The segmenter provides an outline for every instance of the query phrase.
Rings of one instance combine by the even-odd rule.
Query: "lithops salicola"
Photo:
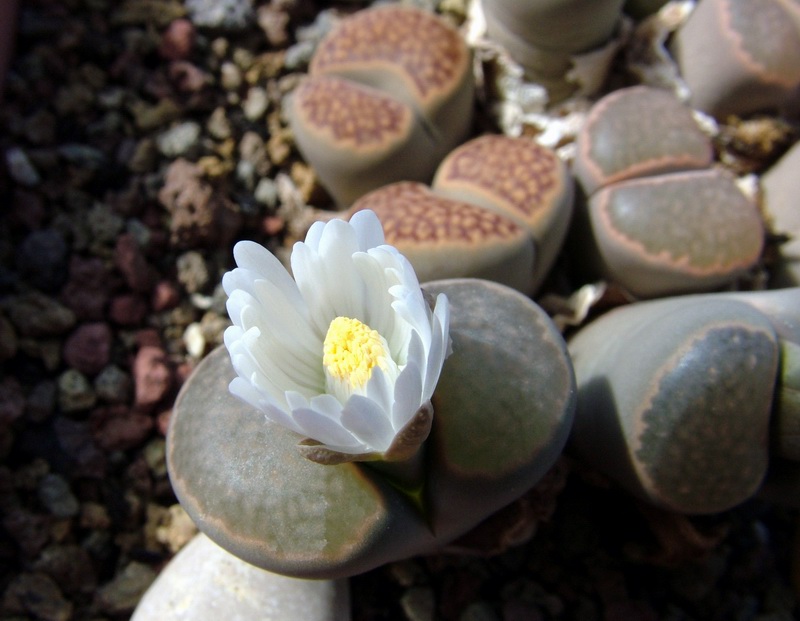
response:
[[[681,74],[691,91],[691,104],[697,108],[721,118],[731,114],[742,115],[765,110],[776,110],[788,102],[800,87],[800,3],[795,0],[700,0],[685,24],[677,31],[672,46]]]
[[[368,208],[377,214],[384,228],[387,243],[396,247],[409,259],[421,281],[445,278],[474,277],[500,282],[521,291],[528,291],[531,279],[531,271],[534,260],[534,248],[528,229],[516,220],[495,211],[485,209],[471,203],[439,195],[423,184],[415,182],[397,182],[375,190],[359,199],[346,214]]]
[[[633,304],[611,311],[578,331],[568,344],[578,383],[578,407],[570,445],[577,458],[606,474],[633,493],[669,510],[691,514],[715,513],[733,507],[754,495],[766,474],[769,457],[768,438],[780,356],[781,344],[769,318],[750,304],[718,294],[687,296]]]
[[[572,215],[574,196],[574,181],[566,166],[554,151],[526,138],[515,138],[499,135],[485,135],[469,141],[456,149],[445,158],[437,170],[432,186],[436,193],[480,206],[512,218],[528,229],[535,245],[535,262],[530,290],[536,290],[552,267],[564,241]]]
[[[717,289],[735,281],[756,265],[763,249],[764,227],[755,203],[740,190],[731,174],[711,165],[712,153],[710,142],[695,123],[689,110],[670,94],[647,87],[633,87],[608,94],[593,107],[579,136],[575,172],[587,196],[577,218],[575,251],[588,271],[618,283],[636,297],[652,297]]]
[[[303,458],[296,445],[303,437],[264,420],[264,415],[228,392],[228,384],[235,374],[227,351],[222,346],[207,356],[183,386],[173,411],[167,443],[167,459],[171,480],[181,503],[207,536],[237,557],[273,572],[299,577],[330,578],[350,576],[411,555],[436,551],[525,493],[540,480],[561,453],[571,428],[576,399],[574,375],[564,340],[545,312],[527,297],[498,283],[468,279],[422,283],[431,295],[445,293],[450,301],[450,336],[454,345],[432,398],[434,417],[425,450],[425,483],[414,501],[373,467],[358,461],[325,466]]]
[[[800,285],[800,206],[798,202],[800,191],[800,143],[797,143],[761,177],[763,204],[771,229],[777,234],[786,236],[786,241],[780,246],[777,260],[771,275],[770,285],[774,287],[791,287]]]
[[[577,150],[573,170],[586,194],[590,195],[601,187],[623,180],[666,172],[707,168],[711,164],[713,156],[711,141],[694,120],[691,110],[669,92],[646,86],[636,86],[614,91],[594,104],[577,138]]]
[[[431,188],[415,183],[391,184],[367,194],[354,204],[351,211],[370,209],[377,213],[385,228],[387,239],[409,258],[422,280],[465,277],[482,278],[503,283],[526,293],[534,293],[550,270],[564,241],[572,214],[575,185],[565,165],[553,151],[529,139],[495,135],[486,135],[468,141],[449,154],[438,168]]]
[[[346,207],[365,192],[390,182],[404,180],[429,181],[441,159],[467,136],[473,119],[474,91],[471,54],[459,32],[435,15],[422,9],[395,5],[388,5],[362,10],[342,20],[319,45],[311,61],[308,78],[294,91],[289,110],[291,125],[299,151],[315,169],[320,180],[340,207]]]
[[[528,78],[545,86],[552,100],[562,99],[577,90],[577,85],[571,81],[567,74],[573,69],[573,56],[592,50],[608,41],[619,24],[623,0],[484,0],[482,4],[489,38],[504,47],[512,58],[524,68]]]

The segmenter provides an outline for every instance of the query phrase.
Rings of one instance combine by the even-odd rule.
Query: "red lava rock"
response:
[[[10,376],[3,379],[0,383],[0,424],[8,424],[21,417],[25,409],[25,397],[20,383],[13,377]]]
[[[172,386],[173,376],[172,371],[168,365],[166,352],[162,348],[151,346],[145,346],[140,348],[134,361],[133,372],[135,387],[135,404],[136,408],[149,409],[164,397]]]
[[[242,218],[236,206],[204,180],[201,167],[184,159],[180,158],[171,163],[166,172],[164,183],[158,195],[159,202],[168,210],[171,216],[170,227],[172,244],[181,248],[194,248],[198,246],[215,244],[226,245],[234,239],[242,223]]]
[[[148,305],[144,298],[139,294],[120,294],[112,299],[109,309],[109,318],[115,323],[122,326],[133,326],[140,325],[146,317],[148,310]]]
[[[190,62],[181,60],[177,60],[170,63],[167,70],[169,79],[173,82],[179,91],[191,93],[199,92],[211,81],[211,77],[206,73]]]
[[[82,324],[72,332],[65,342],[63,352],[64,359],[69,366],[87,375],[91,376],[100,372],[109,362],[112,342],[112,331],[106,323],[94,323]]]
[[[137,412],[124,405],[114,405],[95,409],[90,416],[90,421],[94,428],[93,438],[102,449],[109,451],[130,449],[139,445],[147,438],[154,426],[153,419],[148,415],[141,412]]]
[[[96,321],[102,319],[111,286],[109,271],[102,259],[96,257],[84,258],[74,254],[70,260],[68,280],[61,292],[60,297],[63,304],[74,312],[77,318],[84,321]]]
[[[192,51],[195,41],[196,34],[194,26],[190,20],[184,18],[180,18],[172,21],[163,32],[158,50],[160,55],[167,60],[184,60],[189,57]]]
[[[123,275],[127,284],[133,291],[142,292],[150,291],[153,281],[153,268],[147,261],[136,239],[129,232],[118,236],[114,254],[115,265]]]
[[[151,304],[154,311],[159,312],[174,308],[180,302],[180,291],[178,285],[168,280],[164,280],[157,282],[152,292]]]

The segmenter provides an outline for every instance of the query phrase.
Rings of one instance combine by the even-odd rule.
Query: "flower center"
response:
[[[343,387],[348,394],[365,387],[372,374],[372,369],[377,366],[386,371],[391,366],[387,343],[379,333],[357,319],[339,316],[330,323],[323,345],[323,364],[329,385],[334,384],[332,392],[341,398],[336,388]]]

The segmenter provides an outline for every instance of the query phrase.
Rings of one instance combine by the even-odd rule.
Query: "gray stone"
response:
[[[21,149],[17,147],[12,147],[6,151],[5,156],[7,166],[10,174],[15,181],[20,184],[31,187],[39,185],[41,178],[38,172],[31,162],[26,153]]]
[[[304,580],[280,576],[254,567],[223,550],[204,535],[200,534],[195,537],[169,564],[143,598],[130,621],[215,621],[222,618],[228,621],[284,621],[288,620],[319,621],[350,621],[348,583],[344,581]]]
[[[16,258],[16,265],[21,277],[34,286],[48,292],[54,292],[59,290],[67,280],[68,272],[68,246],[62,234],[52,227],[31,232],[25,238],[17,249]]]
[[[176,157],[185,154],[189,151],[197,144],[201,134],[201,126],[197,123],[192,121],[188,121],[179,124],[160,134],[156,140],[159,151],[166,157]]]
[[[53,299],[36,291],[9,297],[4,303],[4,309],[8,317],[21,336],[30,337],[42,337],[59,335],[65,333],[73,327],[76,321],[75,314],[70,310]]]
[[[97,396],[105,401],[112,403],[121,403],[126,401],[130,397],[133,383],[130,375],[125,372],[114,364],[105,367],[97,376],[94,381],[94,388]]]
[[[156,572],[145,564],[137,562],[131,562],[110,582],[102,587],[98,592],[95,601],[101,611],[114,615],[120,615],[128,613],[135,608],[139,600],[156,578]],[[222,614],[219,618],[225,618]]]
[[[186,0],[185,5],[191,19],[194,24],[201,27],[230,29],[232,30],[244,28],[253,21],[255,15],[253,9],[252,0]]]
[[[61,518],[73,517],[78,514],[80,507],[78,501],[71,491],[68,482],[60,475],[52,473],[44,475],[39,483],[37,492],[40,500],[50,513],[55,516]]]
[[[74,369],[68,369],[58,378],[58,401],[61,408],[64,412],[72,412],[90,408],[96,404],[96,396],[86,376]]]

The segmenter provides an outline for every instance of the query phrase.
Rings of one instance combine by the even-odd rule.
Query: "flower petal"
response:
[[[367,448],[357,438],[338,422],[311,408],[303,408],[291,411],[291,416],[304,434],[332,448],[337,447],[337,450],[345,447],[358,450],[355,452],[366,452]]]
[[[388,449],[395,434],[388,419],[377,403],[366,397],[359,395],[352,395],[344,407],[342,414],[342,425],[364,445],[375,451],[382,452]]]
[[[385,240],[384,232],[379,219],[373,211],[369,210],[361,210],[352,215],[349,222],[357,234],[359,245],[359,250],[364,251],[371,249],[384,244]]]
[[[407,424],[421,404],[422,381],[421,370],[415,361],[410,361],[397,378],[394,389],[394,404],[391,412],[392,416],[391,424],[394,430],[398,431]]]

